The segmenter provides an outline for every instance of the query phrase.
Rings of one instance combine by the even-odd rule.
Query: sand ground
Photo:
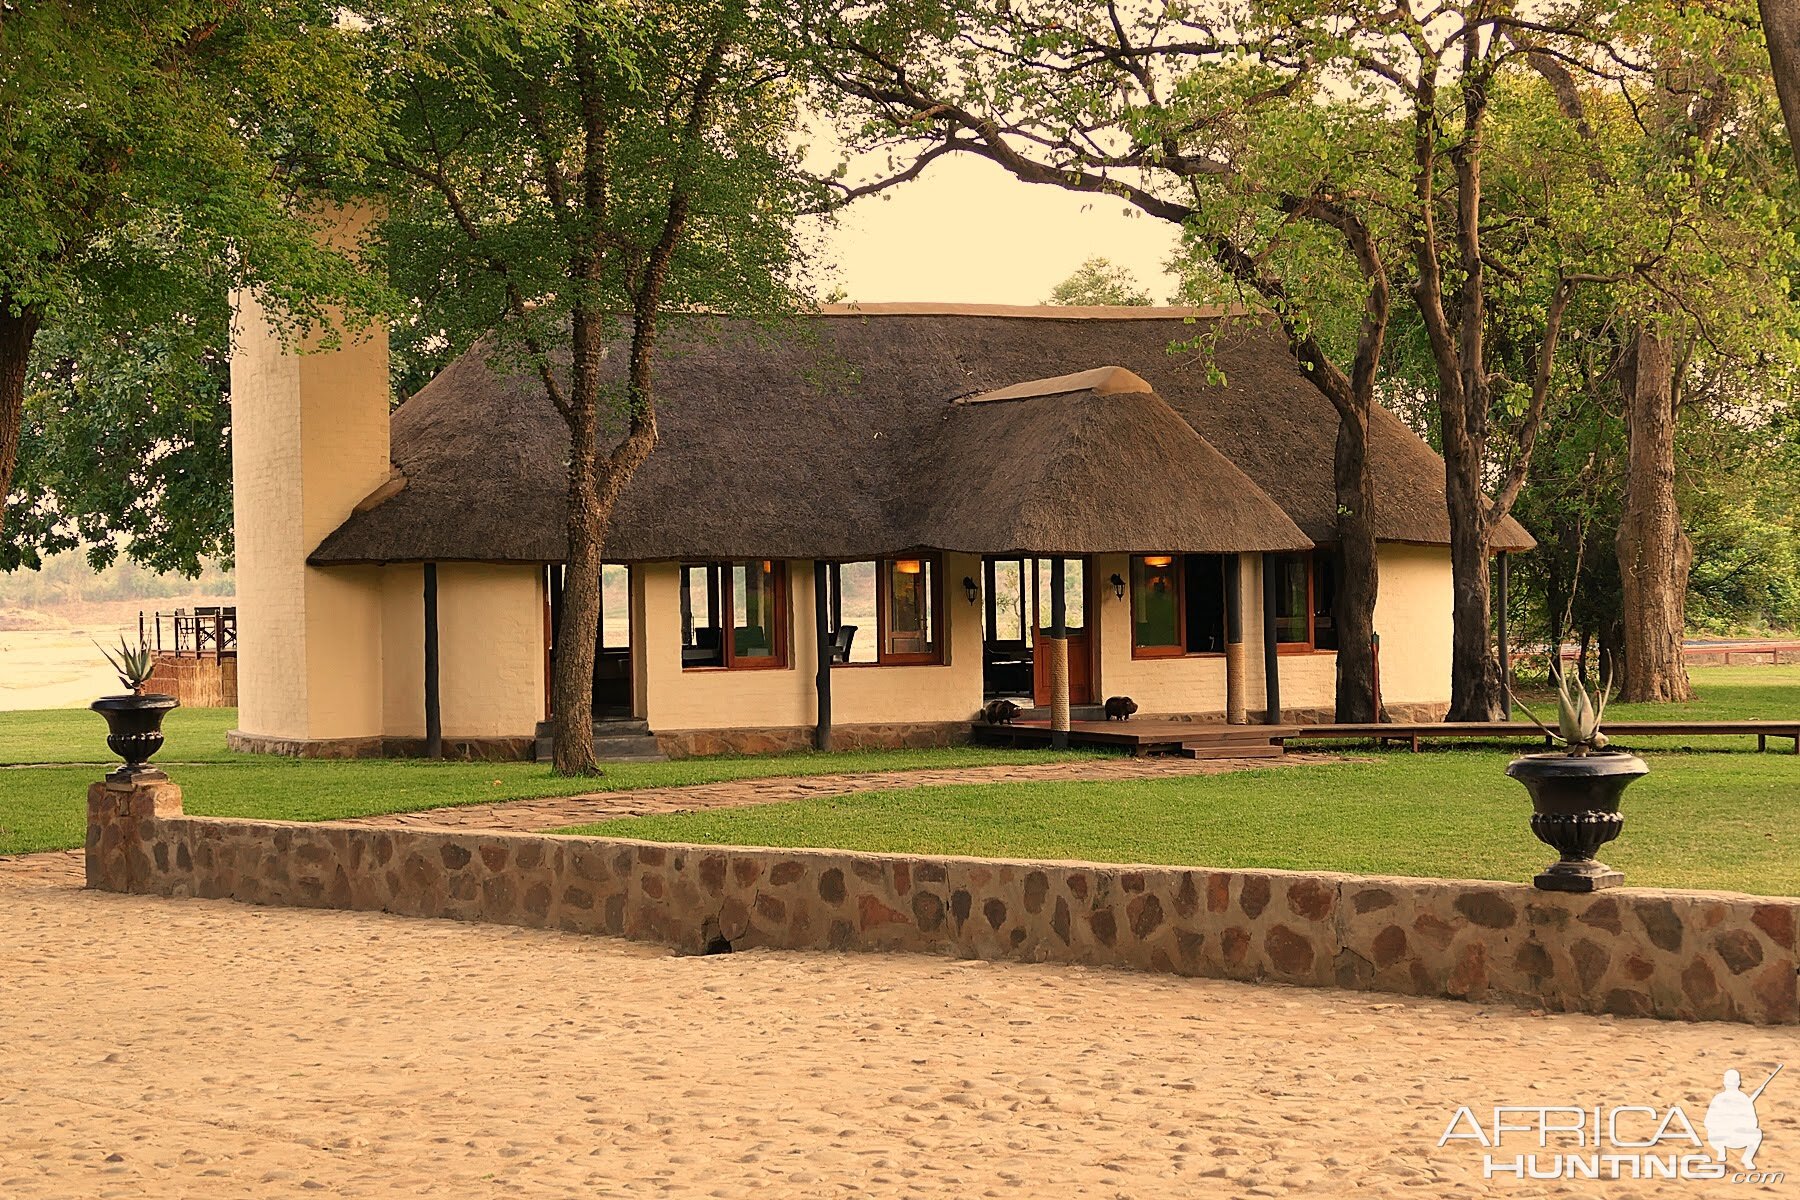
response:
[[[14,878],[0,895],[0,1197],[611,1196],[1223,1197],[1301,1195],[1781,1195],[1800,1189],[1800,1080],[1779,1078],[1760,1104],[1766,1141],[1759,1165],[1791,1174],[1776,1186],[1676,1183],[1483,1184],[1478,1149],[1434,1146],[1458,1104],[1681,1104],[1697,1123],[1724,1069],[1736,1065],[1753,1084],[1781,1061],[1800,1071],[1800,1032],[1546,1015],[1508,1009],[1044,966],[968,963],[913,956],[753,953],[697,959],[612,940],[450,922],[95,894],[45,876]]]

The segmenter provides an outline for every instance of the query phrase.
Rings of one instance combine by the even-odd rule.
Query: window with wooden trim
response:
[[[934,664],[942,661],[940,623],[942,581],[940,564],[933,558],[915,557],[830,564],[827,573],[833,662],[837,665],[873,665]]]
[[[1132,557],[1130,584],[1134,657],[1155,657],[1223,653],[1225,637],[1224,555],[1145,555]]]
[[[1266,556],[1266,562],[1275,586],[1275,639],[1278,647],[1287,652],[1334,651],[1339,647],[1335,615],[1336,563],[1329,550]]]
[[[787,666],[788,593],[785,563],[773,559],[681,564],[679,584],[682,637],[682,663],[684,668],[770,668]]]

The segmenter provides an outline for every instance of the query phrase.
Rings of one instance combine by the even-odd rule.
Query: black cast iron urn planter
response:
[[[1624,875],[1594,858],[1600,847],[1620,836],[1624,818],[1619,809],[1622,793],[1630,783],[1646,774],[1649,768],[1640,758],[1626,753],[1602,752],[1582,755],[1555,753],[1531,755],[1514,759],[1505,772],[1525,785],[1534,804],[1530,824],[1535,835],[1558,852],[1560,859],[1534,878],[1535,886],[1546,891],[1591,892],[1621,884]]]
[[[107,780],[118,782],[166,778],[160,770],[147,766],[148,760],[165,744],[161,727],[168,712],[180,705],[174,696],[158,693],[104,696],[91,704],[90,708],[104,717],[108,725],[107,746],[124,761],[122,766],[107,774]]]

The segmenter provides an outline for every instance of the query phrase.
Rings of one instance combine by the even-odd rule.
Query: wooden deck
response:
[[[1537,727],[1523,722],[1413,723],[1290,725],[1228,725],[1204,722],[1136,719],[1127,721],[1071,721],[1070,746],[1118,749],[1137,755],[1176,754],[1196,758],[1268,757],[1280,756],[1287,741],[1372,741],[1379,744],[1406,743],[1416,752],[1426,740],[1500,741],[1549,741]],[[1611,740],[1628,748],[1632,736],[1756,736],[1759,751],[1767,750],[1770,737],[1792,739],[1794,754],[1800,755],[1800,721],[1746,720],[1738,721],[1610,721],[1605,726]],[[977,721],[971,729],[977,743],[1039,747],[1052,741],[1048,720],[1023,720],[996,726]]]
[[[1124,750],[1136,755],[1171,754],[1194,758],[1244,758],[1279,757],[1283,752],[1283,740],[1297,731],[1297,726],[1239,725],[1183,721],[1133,720],[1125,721],[1071,721],[1069,744],[1074,747],[1097,747]],[[973,737],[978,743],[1035,747],[1048,745],[1052,738],[1048,720],[1021,720],[996,726],[977,721],[973,727]]]
[[[1489,740],[1493,741],[1530,740],[1550,742],[1540,730],[1527,722],[1458,722],[1359,724],[1330,724],[1302,726],[1284,735],[1291,740],[1367,740],[1381,743],[1408,742],[1416,752],[1423,740]],[[1614,743],[1636,736],[1756,736],[1759,751],[1766,750],[1769,737],[1793,739],[1793,753],[1800,754],[1800,720],[1676,721],[1606,721],[1603,728]]]

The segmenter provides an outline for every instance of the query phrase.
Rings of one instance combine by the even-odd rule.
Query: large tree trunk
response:
[[[1629,437],[1625,503],[1615,542],[1623,595],[1622,631],[1616,664],[1620,699],[1636,702],[1676,702],[1694,696],[1684,662],[1685,606],[1693,548],[1682,527],[1675,491],[1675,419],[1672,355],[1668,339],[1647,328],[1638,331],[1627,348],[1619,373]]]
[[[593,677],[601,604],[601,575],[605,518],[599,499],[598,472],[599,462],[596,417],[591,400],[583,413],[577,412],[571,439],[567,528],[568,556],[552,687],[553,770],[559,775],[587,775],[598,771],[593,739]]]
[[[1378,589],[1378,570],[1374,523],[1374,490],[1367,459],[1367,423],[1340,415],[1334,463],[1338,516],[1339,566],[1336,602],[1338,640],[1335,715],[1340,723],[1365,723],[1381,720],[1381,706],[1375,693],[1376,671],[1373,649],[1373,621]]]
[[[1759,0],[1759,7],[1770,59],[1774,81],[1792,144],[1800,155],[1800,0]]]
[[[1486,512],[1487,500],[1481,486],[1480,465],[1465,444],[1460,452],[1451,448],[1459,440],[1445,434],[1446,489],[1451,535],[1450,543],[1453,593],[1450,721],[1487,721],[1500,719],[1502,693],[1499,668],[1492,641],[1489,543]]]
[[[41,316],[37,308],[23,305],[15,313],[13,297],[0,292],[0,515],[4,514],[5,503],[10,491],[20,446],[24,392],[28,363]]]

